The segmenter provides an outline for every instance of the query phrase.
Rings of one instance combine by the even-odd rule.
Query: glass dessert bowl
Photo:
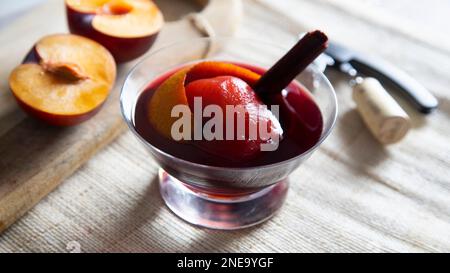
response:
[[[234,78],[243,75],[241,79],[251,85],[244,75],[253,73],[262,74],[285,53],[285,49],[275,45],[252,40],[229,38],[200,38],[167,46],[150,54],[134,67],[126,79],[121,92],[120,103],[123,116],[130,129],[143,143],[160,166],[159,173],[160,192],[167,206],[177,215],[188,222],[202,227],[232,230],[251,226],[269,219],[283,205],[288,189],[288,176],[293,171],[316,150],[332,131],[337,115],[337,102],[334,90],[326,77],[311,65],[304,71],[278,97],[267,100],[272,104],[280,103],[280,118],[283,135],[276,150],[263,152],[252,157],[241,157],[237,153],[235,161],[232,155],[241,149],[243,154],[246,146],[232,146],[238,142],[227,143],[217,140],[207,143],[206,149],[199,149],[199,145],[194,145],[189,141],[175,141],[164,136],[152,120],[157,120],[159,114],[151,102],[156,92],[170,79],[187,67],[195,67],[189,69],[183,83],[186,90],[194,83],[192,71],[197,67],[205,68],[202,75],[210,73],[216,76],[218,70],[224,73],[231,71]],[[162,114],[172,105],[164,105],[158,111]],[[291,118],[291,114],[295,114],[297,122],[285,122]],[[236,74],[234,66],[242,68],[244,72]],[[224,82],[232,78],[219,78]],[[285,105],[286,101],[293,104]],[[204,63],[205,59],[211,63]]]

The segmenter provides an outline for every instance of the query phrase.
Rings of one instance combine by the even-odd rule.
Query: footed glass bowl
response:
[[[322,113],[323,119],[323,130],[319,141],[309,150],[290,159],[272,164],[253,167],[232,168],[211,166],[194,163],[176,157],[154,146],[142,137],[135,128],[134,117],[136,103],[139,96],[151,82],[166,72],[187,63],[209,60],[217,60],[247,64],[267,69],[286,53],[287,49],[276,45],[252,40],[229,38],[199,38],[170,45],[153,52],[148,55],[134,67],[125,80],[121,93],[120,102],[123,116],[130,129],[142,142],[160,166],[159,174],[160,192],[167,206],[178,216],[192,224],[208,228],[232,230],[251,226],[267,220],[283,205],[288,189],[288,176],[293,171],[315,151],[331,132],[337,117],[337,100],[333,88],[325,76],[312,65],[296,78],[313,96]]]

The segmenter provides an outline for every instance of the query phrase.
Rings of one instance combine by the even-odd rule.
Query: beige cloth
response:
[[[338,123],[332,135],[314,155],[292,175],[290,191],[285,205],[273,219],[259,226],[239,231],[228,232],[200,229],[187,224],[172,214],[163,204],[155,181],[157,166],[129,131],[97,155],[14,225],[0,236],[0,251],[68,251],[97,252],[104,251],[195,252],[212,251],[216,252],[329,251],[450,251],[450,148],[448,144],[450,108],[450,96],[448,92],[450,64],[450,49],[438,48],[388,29],[352,16],[343,8],[325,0],[286,0],[278,5],[280,9],[296,18],[299,22],[326,30],[331,37],[361,50],[382,56],[397,64],[425,84],[440,98],[441,104],[439,111],[425,118],[407,106],[413,120],[414,128],[402,143],[384,149],[372,137],[353,108],[347,80],[334,72],[329,75],[338,93],[340,111]],[[239,36],[271,40],[287,47],[293,43],[295,28],[289,19],[271,12],[253,0],[247,0],[245,4],[245,17]]]

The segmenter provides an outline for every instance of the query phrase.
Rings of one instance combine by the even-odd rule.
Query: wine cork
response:
[[[410,128],[410,120],[408,115],[383,87],[378,80],[371,78],[365,78],[353,87],[353,99],[357,106],[357,108],[365,123],[377,140],[384,144],[391,144],[399,141],[406,135]]]

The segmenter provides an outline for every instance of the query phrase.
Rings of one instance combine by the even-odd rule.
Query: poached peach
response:
[[[192,122],[198,122],[192,118],[195,111],[203,111],[210,105],[218,106],[222,114],[219,125],[214,125],[214,131],[221,130],[222,137],[206,140],[195,139],[192,143],[205,151],[230,160],[246,160],[255,156],[261,151],[261,144],[273,143],[274,139],[263,139],[261,133],[261,126],[266,126],[269,133],[276,134],[278,140],[282,133],[281,126],[275,116],[267,108],[261,107],[262,103],[251,87],[260,79],[260,75],[240,66],[229,63],[217,62],[204,62],[182,69],[171,76],[157,88],[150,101],[148,117],[151,123],[157,131],[166,137],[174,139],[171,135],[171,128],[177,119],[171,116],[171,110],[178,104],[189,106]],[[241,108],[244,127],[244,131],[239,131],[236,127],[239,122],[235,123],[235,119],[239,118],[237,113],[233,114],[232,119],[228,118],[229,106]],[[232,136],[223,136],[229,126],[234,126]],[[201,108],[197,110],[194,99],[201,98]],[[202,127],[208,123],[208,118],[200,120]],[[255,128],[256,135],[250,135],[250,128]]]

